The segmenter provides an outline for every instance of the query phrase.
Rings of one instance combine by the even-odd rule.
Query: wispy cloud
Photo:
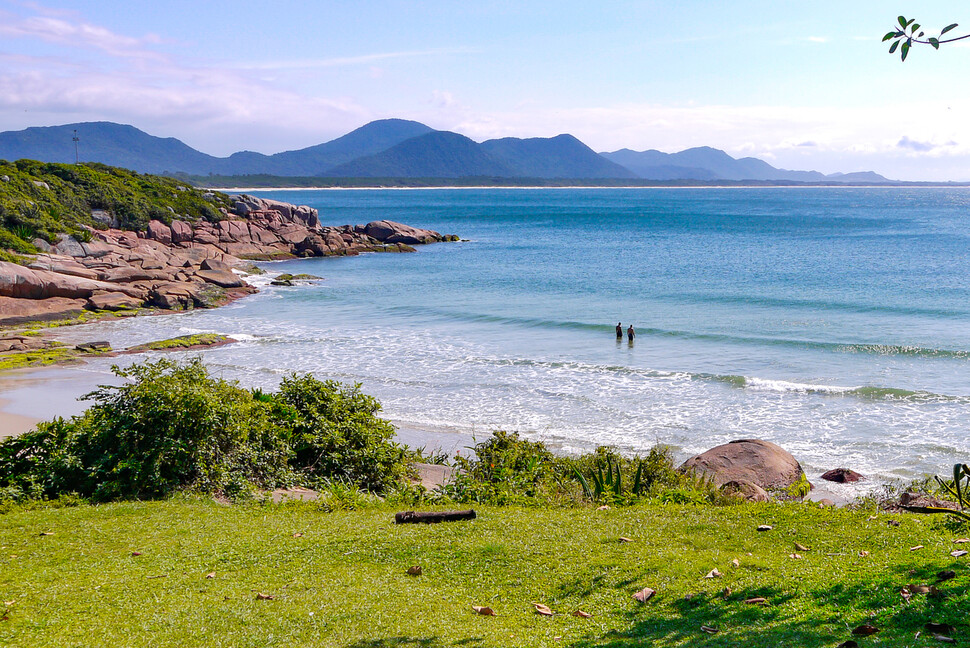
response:
[[[394,59],[425,57],[460,54],[475,53],[476,50],[465,48],[456,48],[452,49],[437,49],[375,53],[354,56],[286,61],[240,62],[230,63],[228,67],[239,70],[275,70],[325,68],[364,65]]]
[[[907,136],[903,136],[898,142],[896,146],[900,148],[910,149],[919,152],[927,152],[932,150],[937,147],[932,143],[913,140]]]
[[[0,11],[0,34],[11,38],[36,39],[49,43],[99,50],[112,55],[135,55],[157,59],[158,54],[150,51],[145,46],[162,42],[159,36],[151,34],[140,37],[132,37],[114,32],[104,27],[80,20],[70,20],[66,18],[47,15],[36,15],[23,18]]]

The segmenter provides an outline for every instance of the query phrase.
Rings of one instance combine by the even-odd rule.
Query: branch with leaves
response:
[[[950,24],[941,30],[939,36],[933,37],[926,37],[926,32],[921,30],[921,25],[913,19],[907,19],[903,16],[898,16],[898,26],[884,35],[882,42],[892,41],[889,50],[889,54],[894,54],[899,49],[901,57],[901,61],[905,61],[913,44],[927,44],[938,50],[941,44],[949,43],[970,38],[970,34],[943,39],[943,36],[957,27],[957,23]]]

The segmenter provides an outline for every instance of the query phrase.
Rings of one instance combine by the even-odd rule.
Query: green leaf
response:
[[[883,43],[884,42],[891,39],[895,37],[897,32],[893,31],[889,31],[882,39]]]
[[[958,26],[958,23],[954,23],[947,26],[942,30],[940,35],[941,35],[945,34]]]
[[[938,39],[932,37],[928,39],[929,44],[938,50],[939,48],[939,43]]]
[[[920,31],[917,37],[923,37],[925,33],[926,32]]]
[[[914,34],[920,28],[920,24],[917,23],[912,26],[911,30]]]
[[[915,19],[910,19],[905,26],[905,27],[909,27],[910,25],[914,23]]]
[[[905,61],[911,46],[911,40],[906,40],[908,41],[904,42],[901,48],[901,61]]]
[[[898,15],[898,22],[901,27],[905,28],[908,24],[906,19],[904,16],[900,15],[899,17]]]
[[[898,41],[893,42],[889,50],[890,55],[891,54],[895,53],[896,50],[900,44],[901,41],[896,40]]]

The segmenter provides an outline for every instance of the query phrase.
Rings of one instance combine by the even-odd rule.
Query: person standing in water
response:
[[[633,328],[632,324],[627,328],[627,333],[628,341],[632,343],[634,341],[635,335],[634,326]]]
[[[617,326],[616,327],[616,335],[617,339],[622,339],[623,335],[623,333],[622,324],[618,322]]]

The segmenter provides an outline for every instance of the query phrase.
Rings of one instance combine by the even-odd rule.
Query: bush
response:
[[[409,456],[405,448],[393,442],[395,429],[389,422],[376,416],[381,407],[377,400],[360,392],[359,384],[349,388],[330,380],[322,382],[308,375],[300,376],[294,375],[284,379],[275,398],[284,409],[293,455],[292,467],[311,478],[349,483],[371,491],[383,492],[405,477]]]

